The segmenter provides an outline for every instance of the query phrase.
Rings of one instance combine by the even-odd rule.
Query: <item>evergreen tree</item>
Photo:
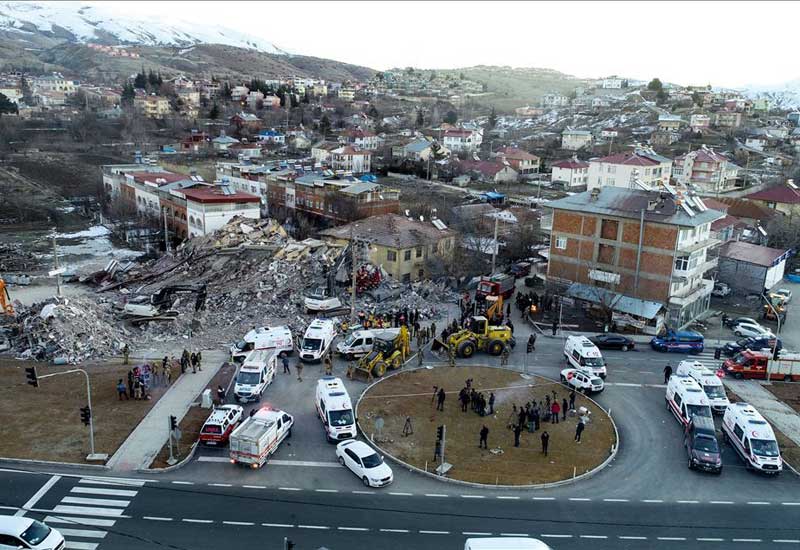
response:
[[[452,110],[450,110],[445,114],[444,119],[443,119],[445,123],[451,124],[455,124],[456,123],[458,118],[456,112]]]
[[[18,106],[13,102],[6,96],[0,92],[0,115],[5,114],[18,114]]]
[[[326,137],[331,127],[331,123],[329,118],[327,114],[323,114],[320,123],[320,131],[323,135],[323,137]]]
[[[137,73],[133,83],[134,88],[141,89],[147,89],[147,79],[143,68],[141,73]]]
[[[494,107],[492,107],[488,120],[487,126],[489,130],[493,130],[496,126],[497,122],[497,118],[496,111]]]
[[[20,87],[23,98],[26,105],[33,105],[33,96],[32,91],[28,82],[24,75],[20,78]]]
[[[651,91],[659,91],[663,89],[663,85],[660,80],[661,79],[655,78],[654,78],[647,84],[647,89]]]
[[[369,117],[375,119],[380,118],[380,115],[378,111],[374,105],[370,105],[370,106],[367,113]]]
[[[124,105],[131,105],[135,97],[135,92],[134,85],[129,81],[124,84],[123,89],[121,95],[121,103]]]
[[[420,128],[424,126],[424,118],[423,113],[421,109],[417,109],[416,121],[416,125],[419,129]]]
[[[216,102],[214,102],[208,116],[210,119],[215,120],[219,117],[219,110],[218,106]]]

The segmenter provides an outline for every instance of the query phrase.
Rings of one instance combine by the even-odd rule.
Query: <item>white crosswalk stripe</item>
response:
[[[139,488],[144,485],[144,481],[130,480],[113,481],[108,478],[102,479],[82,478],[52,510],[53,515],[45,516],[45,523],[52,523],[65,536],[65,548],[77,550],[97,550],[100,544],[99,540],[105,539],[107,532],[101,528],[109,528],[114,526],[118,518],[122,517],[126,508],[137,494]],[[100,497],[122,497],[125,499],[107,498]]]

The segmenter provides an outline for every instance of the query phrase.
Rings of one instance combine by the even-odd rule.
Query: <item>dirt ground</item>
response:
[[[796,383],[773,382],[770,386],[762,386],[767,390],[772,392],[776,397],[784,402],[795,410],[800,412],[800,386]],[[800,469],[800,446],[786,436],[773,425],[772,427],[778,441],[782,458],[786,462],[796,469]],[[743,400],[737,394],[727,391],[730,402],[739,402]]]
[[[185,458],[189,453],[194,442],[198,440],[200,432],[205,421],[212,412],[208,409],[204,409],[199,406],[191,407],[179,424],[179,428],[181,432],[181,437],[178,443],[178,449],[173,449],[173,456],[179,461]],[[212,395],[216,395],[216,388],[220,385],[225,389],[236,372],[236,365],[227,362],[217,373],[204,389],[212,389]],[[169,450],[169,445],[165,444],[149,468],[164,468],[168,466]],[[200,403],[202,392],[195,400]]]
[[[39,376],[69,370],[75,366],[56,366],[10,359],[0,359],[0,440],[2,444],[0,454],[4,457],[83,463],[90,449],[88,427],[81,422],[79,409],[87,404],[85,379],[81,372],[39,380],[39,389],[26,384],[26,367],[35,365]],[[134,365],[123,366],[120,360],[97,364],[86,364],[78,366],[88,371],[92,392],[92,402],[96,452],[112,455],[167,389],[163,386],[151,389],[151,400],[118,400],[116,385],[119,379],[127,380],[127,371]]]
[[[445,424],[448,428],[444,460],[454,466],[447,475],[454,479],[488,484],[511,485],[536,484],[563,480],[592,469],[607,458],[616,439],[611,421],[603,410],[578,393],[576,408],[586,406],[591,412],[591,422],[587,424],[580,444],[574,441],[577,417],[568,415],[566,420],[556,424],[542,424],[539,431],[532,433],[523,430],[518,448],[513,447],[514,435],[508,426],[511,420],[513,405],[522,405],[534,399],[541,401],[555,389],[559,402],[569,394],[566,388],[551,380],[539,377],[523,378],[518,372],[486,367],[439,367],[405,372],[389,377],[373,387],[361,402],[358,413],[361,428],[374,433],[376,417],[384,418],[384,427],[376,442],[387,452],[406,462],[423,469],[434,470],[433,459],[437,425]],[[490,390],[496,394],[495,415],[482,417],[473,411],[461,412],[458,394],[468,378],[473,378],[473,387],[488,397]],[[443,412],[436,411],[436,402],[432,400],[434,386],[443,387],[447,393]],[[479,432],[484,424],[489,428],[488,450],[479,449]],[[548,456],[542,455],[540,434],[546,429],[550,436]],[[412,418],[413,434],[407,437],[402,436],[406,415]],[[503,450],[495,455],[492,450]]]

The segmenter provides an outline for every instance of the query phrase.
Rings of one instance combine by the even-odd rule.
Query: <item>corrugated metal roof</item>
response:
[[[664,306],[658,302],[643,300],[624,295],[598,287],[591,286],[580,283],[573,283],[566,291],[567,295],[574,298],[594,303],[601,303],[615,311],[651,320],[659,313]]]

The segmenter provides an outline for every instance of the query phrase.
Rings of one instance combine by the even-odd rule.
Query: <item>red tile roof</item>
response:
[[[752,200],[756,200],[765,202],[769,202],[791,204],[800,204],[800,191],[793,189],[786,185],[777,186],[753,193],[744,197]]]
[[[570,169],[584,169],[589,167],[589,163],[584,161],[570,159],[554,162],[551,166],[555,168]]]
[[[539,157],[528,152],[514,147],[505,147],[498,152],[504,154],[507,159],[520,160],[534,161],[538,161]]]
[[[472,131],[468,130],[460,129],[453,129],[445,131],[444,136],[447,137],[468,137],[472,135]]]
[[[608,164],[644,166],[656,166],[660,164],[652,159],[632,153],[620,153],[613,155],[591,160]]]
[[[482,161],[461,161],[459,165],[463,172],[476,171],[488,177],[492,177],[507,167],[500,162]]]
[[[201,187],[191,188],[181,190],[187,200],[191,200],[195,202],[206,203],[225,203],[229,202],[242,203],[256,203],[260,202],[259,197],[238,191],[232,194],[223,194],[220,190],[213,187],[205,186]]]

